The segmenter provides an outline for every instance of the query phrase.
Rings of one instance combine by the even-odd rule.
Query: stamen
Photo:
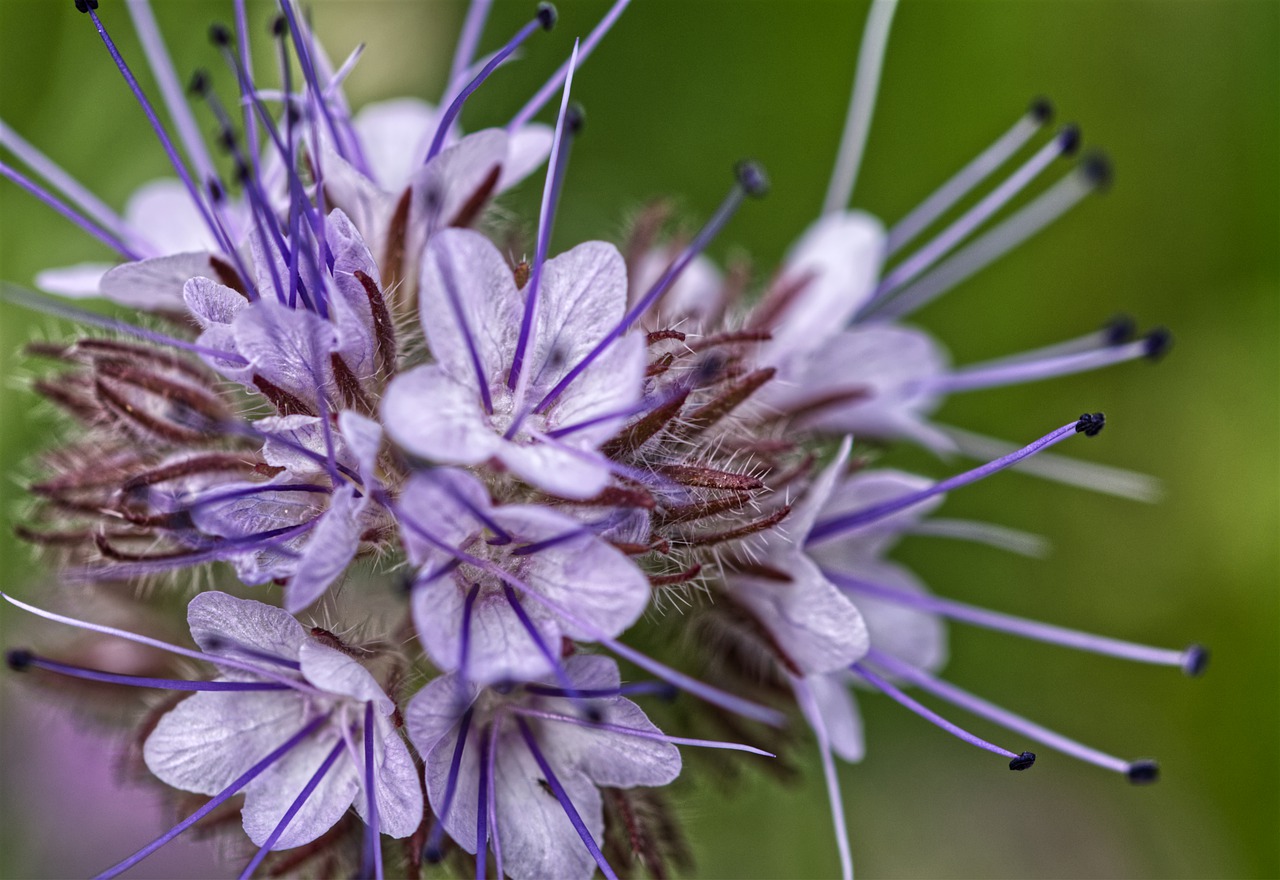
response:
[[[1052,140],[1046,144],[1001,184],[928,243],[898,265],[885,276],[868,302],[862,309],[863,313],[918,276],[936,262],[1015,196],[1060,156],[1071,155],[1079,145],[1080,132],[1075,126],[1067,126]]]
[[[1072,208],[1089,194],[1104,189],[1111,175],[1106,159],[1098,153],[1085,158],[1073,173],[1069,174],[1015,213],[940,264],[931,272],[909,286],[903,288],[891,299],[884,300],[874,308],[867,308],[859,318],[874,316],[877,321],[897,320],[915,311],[950,290],[1025,241]]]
[[[1152,335],[1126,344],[1035,360],[1028,360],[1010,364],[977,364],[928,380],[925,386],[931,391],[944,394],[1038,381],[1098,369],[1136,359],[1157,357],[1169,348],[1170,337],[1166,331],[1154,331]]]
[[[763,169],[758,163],[748,161],[739,163],[735,170],[736,183],[713,216],[644,296],[626,313],[618,324],[552,388],[535,408],[534,412],[543,413],[585,369],[630,328],[633,323],[659,301],[687,266],[727,224],[747,196],[762,197],[768,190],[768,181]]]
[[[984,544],[1002,550],[1025,556],[1039,558],[1046,556],[1050,548],[1049,541],[1041,536],[991,523],[976,521],[932,517],[908,526],[905,530],[908,534],[948,538]]]
[[[383,880],[383,859],[380,835],[380,819],[377,806],[376,791],[377,786],[374,770],[374,730],[373,701],[368,701],[365,706],[363,735],[364,743],[364,781],[367,794],[367,811],[368,819],[366,829],[368,855],[372,855],[371,859],[375,880]]]
[[[542,772],[548,785],[584,844],[591,854],[607,880],[617,880],[617,876],[604,857],[560,782],[541,751],[525,719],[517,715],[514,719],[527,746]]]
[[[440,539],[426,529],[381,490],[375,493],[380,502],[395,514],[399,522],[439,549],[464,562],[476,566],[518,589],[521,593],[564,619],[588,638],[602,645],[632,663],[709,703],[776,728],[785,722],[780,712],[718,689],[677,671],[611,637],[605,632],[560,604],[543,596],[517,577],[489,561],[475,556]]]
[[[570,119],[569,97],[571,92],[574,67],[577,61],[578,45],[576,40],[571,56],[569,73],[566,79],[552,145],[540,209],[538,237],[526,295],[520,332],[507,381],[508,388],[515,392],[515,409],[521,409],[528,380],[522,371],[527,346],[532,335],[536,319],[541,276],[546,258],[557,206],[573,138],[581,128],[582,114],[576,111]],[[564,138],[567,129],[570,138]]]
[[[602,730],[623,735],[680,745],[718,749],[740,751],[767,757],[776,757],[775,754],[750,746],[737,743],[670,736],[659,732],[649,731],[556,713],[524,707],[516,707],[511,710],[518,715],[571,724],[591,729]]]
[[[329,720],[329,715],[321,715],[314,719],[284,743],[254,765],[190,816],[149,844],[97,876],[94,880],[108,880],[121,874],[165,845],[237,793],[287,753],[307,739]]]
[[[886,255],[891,256],[913,239],[1017,152],[1053,117],[1053,107],[1046,99],[1037,98],[1013,126],[949,180],[936,190],[890,230],[886,242]]]
[[[600,708],[587,702],[577,689],[564,666],[539,632],[510,585],[504,582],[503,586],[504,594],[522,626],[549,665],[553,673],[567,693],[567,698],[573,701],[586,718],[597,722],[601,717]]]
[[[79,213],[35,182],[4,162],[0,162],[0,174],[10,180],[90,235],[98,240],[129,261],[142,260],[141,255],[114,235]]]
[[[234,254],[234,247],[225,231],[211,214],[201,194],[149,101],[103,25],[96,11],[97,3],[77,0],[77,8],[89,14],[99,35],[148,119],[175,171],[186,187],[193,202],[224,253]]]
[[[841,211],[849,204],[855,187],[875,104],[888,38],[897,4],[896,0],[874,0],[868,16],[860,46],[853,90],[835,166],[823,206],[823,214],[829,215]]]
[[[845,820],[842,795],[831,749],[830,738],[820,710],[810,687],[803,679],[792,677],[791,684],[800,708],[815,734],[824,775],[840,861],[843,880],[853,880],[853,866],[847,824]]]
[[[564,82],[569,74],[570,62],[567,60],[512,119],[506,126],[507,133],[511,133],[529,122],[532,118],[551,98]],[[608,32],[629,4],[631,0],[617,0],[611,8],[581,44],[578,54],[577,66],[584,63],[598,44]]]
[[[928,499],[982,479],[1010,466],[1077,433],[1083,433],[1091,437],[1101,431],[1105,420],[1101,413],[1082,415],[1078,420],[1063,426],[1023,448],[974,469],[942,481],[920,491],[909,493],[876,505],[818,521],[810,532],[806,544],[816,543],[863,526]]]
[[[0,119],[0,147],[7,149],[29,168],[105,229],[140,252],[151,250],[137,235],[120,216],[90,191],[6,124]]]
[[[239,55],[239,65],[246,70],[253,70],[249,39],[247,14],[245,0],[234,0],[234,13]],[[247,143],[256,146],[259,142],[256,119],[253,107],[247,102],[242,102],[242,113]],[[250,154],[255,176],[259,174],[257,153],[256,149],[250,149]]]
[[[665,682],[653,681],[625,684],[615,688],[580,689],[574,692],[585,698],[598,698],[620,696],[631,696],[652,694],[666,700],[674,699],[678,693],[677,689]],[[570,692],[562,688],[533,683],[523,685],[525,690],[535,694],[554,697],[569,697]]]
[[[547,3],[540,3],[534,18],[520,29],[516,34],[502,49],[498,51],[473,79],[459,93],[441,117],[424,163],[429,162],[440,153],[449,130],[468,97],[538,28],[549,31],[554,25],[557,17],[554,5]]]
[[[457,42],[449,76],[441,103],[451,98],[455,90],[461,86],[460,81],[471,64],[493,0],[471,0],[465,20]]]
[[[31,668],[42,669],[85,680],[139,687],[157,688],[184,691],[252,691],[293,689],[288,684],[273,682],[199,681],[154,678],[105,672],[72,665],[40,657],[24,649],[16,649],[6,652],[6,662],[13,671],[24,671]]]
[[[199,179],[207,179],[215,174],[214,166],[189,106],[184,98],[183,91],[148,0],[127,0],[126,4],[151,69],[161,92],[163,100],[187,155]]]
[[[1030,752],[1015,753],[991,743],[959,727],[921,704],[884,679],[867,669],[860,663],[854,663],[850,668],[873,686],[901,705],[949,733],[967,743],[1010,759],[1009,768],[1018,771],[1025,770],[1035,762],[1035,755]]]
[[[318,786],[345,748],[346,743],[340,740],[336,743],[320,766],[308,781],[298,796],[292,803],[275,828],[239,876],[239,880],[249,880],[265,859],[290,823]]]
[[[484,764],[484,773],[487,781],[488,823],[490,830],[490,846],[493,851],[496,877],[500,880],[505,876],[497,815],[496,782],[496,759],[498,748],[498,739],[502,717],[495,719],[488,732],[487,743],[488,749]]]
[[[447,250],[441,248],[439,264],[445,292],[455,319],[465,341],[475,374],[485,412],[490,415],[494,413],[489,382],[463,305],[458,295],[458,288],[452,256]]]
[[[491,732],[490,727],[481,731],[480,740],[481,751],[478,763],[479,773],[477,800],[476,868],[475,873],[476,880],[486,880],[486,864],[488,845],[489,758],[491,746],[490,740]],[[473,2],[473,9],[480,1]]]
[[[344,159],[349,158],[343,139],[340,135],[323,92],[319,84],[308,43],[303,34],[293,8],[293,0],[279,0],[280,6],[289,26],[289,31],[293,41],[300,68],[308,85],[313,104],[317,105],[333,140],[336,152]]]
[[[948,682],[935,678],[927,673],[872,647],[866,659],[886,671],[948,702],[973,714],[987,719],[1011,731],[1027,737],[1074,758],[1124,775],[1134,782],[1154,781],[1156,774],[1156,762],[1148,760],[1129,762],[1084,745],[963,690]]]
[[[1207,651],[1195,644],[1183,650],[1163,649],[1077,631],[1055,625],[1033,621],[929,595],[915,594],[864,581],[850,575],[824,569],[824,574],[841,588],[973,625],[1038,641],[1147,664],[1180,668],[1190,676],[1202,672],[1207,662]]]
[[[463,754],[474,709],[468,707],[460,719],[459,730],[452,756],[441,808],[429,833],[428,839],[423,849],[423,860],[433,864],[439,863],[443,857],[441,846],[445,829],[444,824],[449,814],[456,791]]]

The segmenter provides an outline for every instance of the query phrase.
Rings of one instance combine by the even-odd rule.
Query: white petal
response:
[[[112,269],[102,277],[100,285],[101,295],[117,303],[145,310],[184,310],[184,285],[193,278],[212,274],[209,252],[187,252],[122,264]]]
[[[284,603],[287,610],[296,613],[304,609],[323,595],[343,573],[354,559],[359,548],[361,529],[360,515],[367,502],[367,496],[356,497],[354,485],[346,484],[335,490],[331,497],[329,507],[311,531],[295,570],[285,590]]]
[[[245,832],[256,845],[262,845],[340,739],[338,731],[329,725],[284,756],[265,773],[246,786],[242,816]],[[347,812],[359,787],[357,770],[348,756],[341,754],[289,824],[272,850],[290,849],[311,842],[330,829]]]
[[[366,105],[354,116],[353,124],[360,141],[362,153],[376,182],[385,191],[399,192],[407,186],[411,176],[421,168],[440,117],[440,111],[432,105],[414,98],[399,98]]]
[[[861,717],[853,695],[849,690],[850,674],[846,672],[837,672],[828,674],[808,676],[805,680],[809,686],[829,738],[832,751],[843,760],[853,763],[861,761],[865,754],[865,742]]]
[[[193,640],[206,652],[235,657],[244,655],[234,647],[243,646],[294,661],[307,637],[302,626],[287,611],[258,601],[237,598],[218,591],[208,591],[197,594],[188,605],[187,618]]]
[[[193,277],[183,285],[183,299],[188,310],[202,328],[207,329],[214,326],[229,326],[235,318],[236,314],[248,305],[248,300],[236,291],[206,277]]]
[[[610,473],[608,462],[603,456],[565,444],[542,442],[504,442],[495,449],[496,456],[515,474],[531,484],[547,492],[564,498],[585,499],[596,496],[609,483]]]
[[[487,460],[505,444],[486,418],[475,385],[461,383],[437,365],[426,365],[398,375],[387,388],[381,406],[382,420],[390,439],[408,453],[428,460],[449,464],[474,465]]]
[[[249,361],[255,373],[278,387],[299,397],[302,401],[313,403],[328,384],[331,372],[330,355],[336,350],[337,342],[333,325],[310,311],[291,309],[271,299],[263,298],[237,313],[232,325],[239,353]]]
[[[864,561],[877,559],[896,543],[902,534],[940,506],[946,497],[939,495],[845,534],[838,539],[819,543],[809,553],[822,565],[841,570]],[[819,515],[824,519],[869,508],[887,501],[916,493],[932,485],[933,480],[893,469],[875,469],[858,473],[843,482],[831,492]]]
[[[124,214],[126,222],[153,246],[159,254],[166,255],[194,251],[209,251],[217,249],[217,244],[185,186],[177,179],[160,179],[145,184],[134,192],[127,203]]]
[[[948,653],[946,624],[938,615],[910,608],[904,605],[860,594],[850,594],[865,620],[871,643],[876,649],[927,671],[936,671],[945,665]],[[847,572],[854,577],[910,595],[928,595],[928,590],[920,580],[906,568],[889,562],[865,562]]]
[[[73,298],[99,297],[99,284],[104,274],[117,264],[111,263],[81,263],[69,267],[45,270],[37,274],[34,282],[37,288],[47,292]]]
[[[343,652],[309,638],[301,647],[299,655],[303,676],[313,685],[323,691],[353,698],[362,702],[374,702],[375,714],[390,715],[396,708],[367,669],[357,661]]]
[[[463,209],[486,185],[496,171],[499,175],[507,159],[509,138],[502,129],[486,129],[467,136],[448,147],[413,175],[412,184],[415,196],[415,206],[435,206],[431,217],[418,216],[416,226],[423,229],[427,227],[440,228],[454,223]]]
[[[550,154],[554,133],[553,128],[537,123],[522,126],[510,134],[506,157],[496,189],[497,192],[503,192],[518,184],[545,162]]]
[[[375,752],[376,806],[378,811],[380,832],[394,838],[404,838],[414,833],[422,822],[424,805],[417,769],[407,747],[394,727],[384,719],[379,719]],[[367,794],[362,786],[355,799],[356,812],[368,823]]]

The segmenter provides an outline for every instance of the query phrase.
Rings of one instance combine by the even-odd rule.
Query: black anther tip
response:
[[[1037,756],[1033,752],[1025,751],[1009,762],[1009,769],[1015,771],[1023,771],[1034,765]]]
[[[235,180],[242,185],[246,184],[251,178],[252,172],[248,164],[242,161],[238,161],[235,166],[234,170]]]
[[[679,694],[679,688],[672,684],[663,682],[663,685],[655,694],[659,699],[670,702],[675,700]]]
[[[744,160],[737,163],[734,170],[735,176],[747,195],[758,198],[767,194],[770,185],[766,172],[760,163],[750,160]]]
[[[1144,356],[1151,360],[1157,360],[1164,356],[1173,345],[1173,335],[1167,328],[1159,327],[1149,332],[1144,340]]]
[[[1047,98],[1043,96],[1037,96],[1030,103],[1028,110],[1028,114],[1032,120],[1040,124],[1044,124],[1052,120],[1054,113],[1054,107],[1051,101]]]
[[[1210,651],[1203,646],[1196,644],[1188,647],[1184,653],[1184,659],[1181,667],[1184,674],[1189,677],[1197,677],[1203,674],[1207,667],[1210,659]]]
[[[1114,176],[1113,167],[1109,159],[1104,153],[1095,151],[1084,157],[1081,163],[1081,171],[1084,175],[1087,182],[1096,189],[1104,191],[1111,186]]]
[[[430,864],[438,864],[443,860],[444,854],[441,848],[436,845],[429,844],[423,848],[422,857],[423,861]]]
[[[198,68],[193,74],[188,87],[189,94],[199,97],[206,97],[210,88],[210,79],[208,73]]]
[[[1081,131],[1078,125],[1074,123],[1068,123],[1061,130],[1058,135],[1059,145],[1063,156],[1070,156],[1075,154],[1079,148],[1082,138]]]
[[[552,29],[556,23],[558,18],[558,14],[555,6],[548,2],[538,3],[536,17],[543,29],[548,31]]]
[[[1130,315],[1120,314],[1114,317],[1103,326],[1104,343],[1109,346],[1117,346],[1128,342],[1133,339],[1136,333],[1136,323]]]
[[[1156,782],[1159,777],[1159,768],[1157,762],[1152,759],[1143,759],[1130,763],[1125,775],[1132,784],[1150,784]]]
[[[11,670],[19,672],[24,671],[30,667],[34,658],[32,653],[28,650],[24,649],[13,649],[6,652],[6,660],[7,664]]]
[[[592,724],[600,724],[604,719],[604,715],[602,711],[598,706],[589,705],[584,708],[584,717],[586,721]]]
[[[569,105],[566,111],[565,122],[565,129],[572,134],[576,135],[582,131],[585,126],[585,110],[580,103],[574,102]]]
[[[207,182],[207,189],[212,200],[216,203],[220,203],[224,200],[225,194],[224,188],[218,179],[211,177]]]
[[[270,33],[275,37],[280,37],[284,36],[287,30],[287,21],[284,15],[278,15],[271,20],[270,29]]]
[[[226,25],[219,23],[215,23],[210,26],[209,33],[209,38],[213,45],[220,47],[226,47],[230,45],[232,40],[231,32]]]
[[[236,132],[229,128],[224,128],[219,131],[216,141],[218,145],[224,152],[229,153],[233,152],[236,146],[238,139]]]
[[[91,9],[97,10],[98,6],[98,0],[75,0],[75,8],[82,13],[86,13]]]
[[[1093,414],[1085,413],[1081,415],[1075,427],[1075,433],[1083,433],[1089,437],[1094,437],[1102,430],[1105,425],[1105,417],[1103,413],[1098,412]]]

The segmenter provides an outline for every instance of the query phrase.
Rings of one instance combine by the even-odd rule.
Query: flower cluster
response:
[[[896,226],[848,208],[894,4],[874,3],[828,205],[758,292],[740,269],[719,270],[703,251],[740,205],[768,189],[759,165],[739,163],[725,201],[688,241],[669,236],[661,208],[643,213],[623,249],[599,240],[548,253],[558,196],[583,113],[569,101],[573,77],[628,5],[620,0],[506,128],[464,133],[456,122],[463,101],[556,13],[545,3],[498,53],[473,59],[488,3],[473,2],[441,104],[402,99],[351,111],[341,89],[359,56],[333,66],[291,0],[282,0],[274,32],[284,80],[272,91],[255,80],[243,21],[211,31],[240,92],[240,119],[221,105],[206,73],[195,75],[188,104],[145,0],[128,3],[177,137],[173,138],[112,39],[96,0],[77,0],[151,123],[177,177],[146,185],[117,216],[5,127],[0,142],[48,185],[4,163],[0,170],[118,253],[119,262],[44,271],[36,284],[54,295],[103,297],[147,317],[113,319],[23,292],[12,298],[107,331],[30,348],[54,366],[34,387],[69,416],[65,443],[45,456],[23,537],[60,552],[65,580],[81,593],[134,583],[171,593],[213,579],[229,589],[196,591],[186,616],[197,651],[5,597],[15,607],[108,638],[134,640],[213,667],[214,678],[135,677],[11,649],[9,665],[111,684],[201,693],[153,705],[138,734],[146,770],[172,788],[211,797],[186,820],[106,873],[120,873],[239,794],[244,832],[258,849],[244,870],[384,873],[384,838],[406,839],[396,869],[450,858],[478,877],[605,877],[679,858],[678,830],[655,791],[681,773],[681,745],[770,755],[758,747],[662,732],[630,696],[689,694],[710,718],[745,717],[744,735],[771,744],[769,728],[802,717],[822,752],[844,873],[852,873],[833,759],[859,760],[865,748],[849,685],[873,689],[1023,771],[1036,757],[982,741],[904,693],[908,684],[1057,750],[1146,781],[1156,765],[1106,756],[935,678],[946,657],[945,618],[1197,673],[1205,652],[1149,648],[1021,620],[935,596],[888,552],[904,533],[941,534],[1034,551],[1034,538],[998,526],[931,517],[947,493],[1022,461],[1110,492],[1141,494],[1142,479],[1043,455],[1046,447],[1103,429],[1102,414],[1082,414],[1020,449],[936,423],[930,417],[947,394],[1044,378],[1162,354],[1170,339],[1162,329],[1137,337],[1126,319],[1049,349],[953,368],[935,339],[901,320],[1107,183],[1106,160],[1086,155],[1041,195],[980,235],[975,233],[1026,186],[1080,146],[1074,126],[1040,138],[1053,111],[1042,101]],[[546,164],[533,256],[511,259],[488,205]],[[940,483],[874,465],[876,449],[898,440],[987,461]],[[657,621],[696,634],[692,676],[624,641],[648,610],[683,604]],[[905,247],[1036,139],[1042,143],[1002,182],[910,254]],[[200,104],[216,119],[226,159],[216,159],[197,133]],[[625,683],[614,655],[659,680]],[[554,128],[529,120],[560,93]],[[402,587],[389,605],[378,580]],[[337,615],[342,627],[303,624]]]

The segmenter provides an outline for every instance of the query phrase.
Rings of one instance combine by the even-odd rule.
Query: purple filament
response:
[[[478,582],[471,586],[464,601],[461,626],[458,672],[456,679],[458,686],[458,695],[460,704],[464,703],[468,679],[467,669],[469,660],[471,637],[471,627],[474,604],[478,595],[480,586]]]
[[[487,727],[480,735],[479,775],[477,797],[476,868],[475,874],[476,880],[486,880],[486,861],[488,846],[488,812],[489,778],[490,731]]]
[[[1131,767],[1129,762],[1084,745],[963,690],[872,647],[865,660],[948,702],[973,714],[987,719],[1009,730],[1028,737],[1062,753],[1094,765],[1126,775]]]
[[[287,753],[303,742],[329,720],[329,715],[321,715],[314,719],[289,739],[255,764],[197,811],[137,852],[98,875],[94,880],[107,880],[122,873],[165,845],[236,794],[246,785],[266,770]]]
[[[657,731],[644,730],[528,708],[515,708],[511,710],[518,715],[571,724],[591,729],[606,731],[613,733],[672,744],[747,752],[767,757],[776,757],[773,753],[742,744],[709,740],[670,736]]]
[[[364,741],[364,782],[367,798],[367,819],[366,834],[367,850],[376,880],[383,880],[383,860],[380,836],[380,820],[377,803],[376,792],[374,733],[374,707],[371,701],[365,705],[363,737]]]
[[[486,779],[488,822],[490,829],[490,845],[494,855],[495,872],[498,879],[505,877],[497,816],[496,783],[496,760],[501,718],[494,721],[488,732],[487,741],[488,748],[484,763],[484,772]]]
[[[617,876],[606,860],[539,747],[534,736],[524,718],[516,716],[515,721],[525,742],[544,775],[546,781],[579,836],[608,880],[617,880]]]
[[[985,478],[1067,438],[1080,430],[1081,421],[1074,421],[1044,436],[1025,447],[966,472],[942,481],[922,490],[904,495],[863,509],[817,521],[806,540],[806,545],[820,542],[866,525],[933,497]]]
[[[489,383],[472,331],[468,323],[464,307],[458,294],[457,283],[452,258],[445,249],[441,248],[438,252],[440,257],[439,263],[444,289],[452,311],[465,341],[476,377],[486,414],[493,414],[493,406]]]
[[[5,163],[0,162],[0,174],[9,179],[87,233],[118,253],[127,260],[134,261],[141,260],[142,256],[136,252],[114,235],[81,214],[20,172]]]
[[[533,264],[531,269],[520,332],[507,381],[508,388],[516,393],[515,400],[523,402],[523,389],[520,385],[527,346],[532,336],[536,318],[541,279],[570,150],[573,133],[571,126],[568,139],[565,138],[568,103],[572,82],[573,67],[576,63],[578,47],[576,42],[571,58],[569,74],[565,81],[561,105],[554,134],[548,169],[545,180],[540,209],[539,228]]]
[[[854,663],[850,668],[874,687],[904,707],[959,739],[971,745],[1011,759],[1017,759],[1019,755],[980,738],[949,721],[921,704],[873,672],[867,669],[860,663]]]
[[[841,573],[824,570],[823,574],[840,587],[861,594],[871,596],[925,612],[938,614],[972,625],[1008,633],[1031,640],[1054,644],[1108,656],[1155,665],[1188,668],[1190,658],[1197,649],[1183,650],[1163,649],[1077,631],[1062,627],[1030,620],[928,595],[910,593],[863,581]]]
[[[528,556],[567,542],[581,536],[592,534],[589,530],[582,528],[571,530],[555,536],[521,546],[510,551],[512,556]]]
[[[502,49],[498,51],[472,80],[459,92],[440,119],[424,163],[429,162],[440,153],[449,129],[458,115],[467,98],[539,27],[544,27],[544,15],[540,7],[538,14],[521,28],[516,34]]]
[[[817,743],[824,776],[841,866],[843,880],[853,880],[853,866],[847,825],[845,820],[842,797],[831,747],[829,734],[811,688],[803,679],[793,678],[792,685],[799,707],[813,730]]]
[[[510,585],[504,581],[503,586],[505,596],[521,624],[544,658],[568,695],[568,699],[572,700],[586,711],[590,711],[563,665],[539,632]]]
[[[333,139],[335,149],[342,158],[347,159],[347,153],[319,84],[311,57],[310,48],[304,38],[294,11],[292,0],[280,0],[279,4],[288,22],[290,34],[294,43],[300,66],[313,97],[313,102],[317,104]]]
[[[268,838],[239,876],[239,880],[249,880],[287,828],[289,824],[310,797],[346,747],[346,743],[340,738],[320,766],[308,781],[296,799],[294,800]]]
[[[470,65],[473,58],[493,0],[471,0],[463,26],[456,45],[445,93],[441,100],[449,98]]]
[[[435,860],[432,854],[439,853],[447,819],[456,793],[462,759],[474,709],[469,707],[462,715],[459,725],[459,730],[449,768],[442,805],[437,815],[437,819],[430,831],[424,849],[429,861]]]
[[[1151,344],[1144,338],[1126,344],[1106,347],[1032,360],[1021,360],[1015,363],[979,364],[937,377],[926,383],[930,391],[945,394],[1015,384],[1023,384],[1101,368],[1148,356]]]
[[[196,681],[147,677],[104,672],[63,663],[20,652],[9,652],[11,666],[17,663],[85,680],[137,687],[157,688],[182,691],[244,691],[291,690],[290,685],[279,682],[208,681]],[[20,658],[15,659],[16,654],[21,654]]]

